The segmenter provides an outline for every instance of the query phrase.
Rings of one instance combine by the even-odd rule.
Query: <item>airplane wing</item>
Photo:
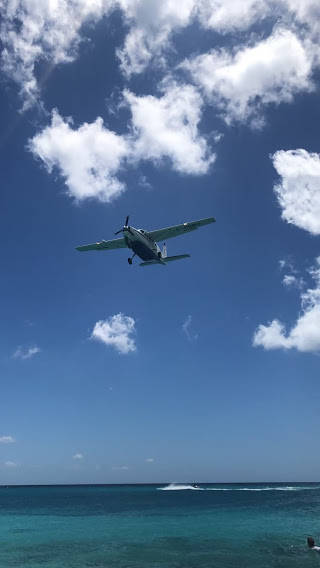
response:
[[[116,239],[107,241],[103,240],[100,242],[95,243],[76,247],[76,249],[80,251],[97,250],[108,250],[121,248],[125,248],[128,246],[127,245],[124,238],[118,238],[120,239]]]
[[[182,224],[161,229],[153,231],[148,231],[148,233],[154,241],[160,241],[164,240],[181,235],[188,232],[195,230],[201,226],[215,222],[215,218],[211,217],[209,218],[203,219],[196,221],[191,222],[187,222]]]

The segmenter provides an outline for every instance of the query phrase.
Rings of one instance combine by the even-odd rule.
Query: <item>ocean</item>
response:
[[[204,484],[197,488],[186,485],[127,485],[21,486],[0,487],[0,567],[47,568],[232,568],[296,568],[320,566],[320,554],[306,548],[306,537],[311,534],[320,544],[320,484],[268,483],[264,484]]]

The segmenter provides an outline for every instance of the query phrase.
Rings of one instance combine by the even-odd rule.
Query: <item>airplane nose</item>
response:
[[[123,229],[123,233],[128,237],[130,237],[132,234],[132,232],[129,226],[125,226]]]

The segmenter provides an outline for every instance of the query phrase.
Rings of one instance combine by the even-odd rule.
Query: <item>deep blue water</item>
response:
[[[320,484],[268,484],[202,485],[200,489],[184,489],[173,486],[156,485],[0,487],[0,567],[53,568],[80,568],[85,567],[116,568],[274,568],[320,566],[320,554],[306,549],[306,537],[310,534],[320,542]]]

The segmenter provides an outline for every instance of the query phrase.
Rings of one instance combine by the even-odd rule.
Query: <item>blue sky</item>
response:
[[[6,3],[2,29],[1,130],[1,318],[0,483],[154,482],[178,481],[319,480],[320,460],[315,448],[319,430],[320,274],[319,238],[320,230],[319,56],[317,2],[277,1],[186,0],[177,6],[165,1],[88,0],[44,2],[39,7],[29,0]],[[75,246],[113,237],[129,213],[131,225],[150,230],[214,215],[216,223],[168,242],[168,255],[190,253],[192,258],[164,267],[139,268],[138,261],[129,267],[127,250],[79,253]]]

